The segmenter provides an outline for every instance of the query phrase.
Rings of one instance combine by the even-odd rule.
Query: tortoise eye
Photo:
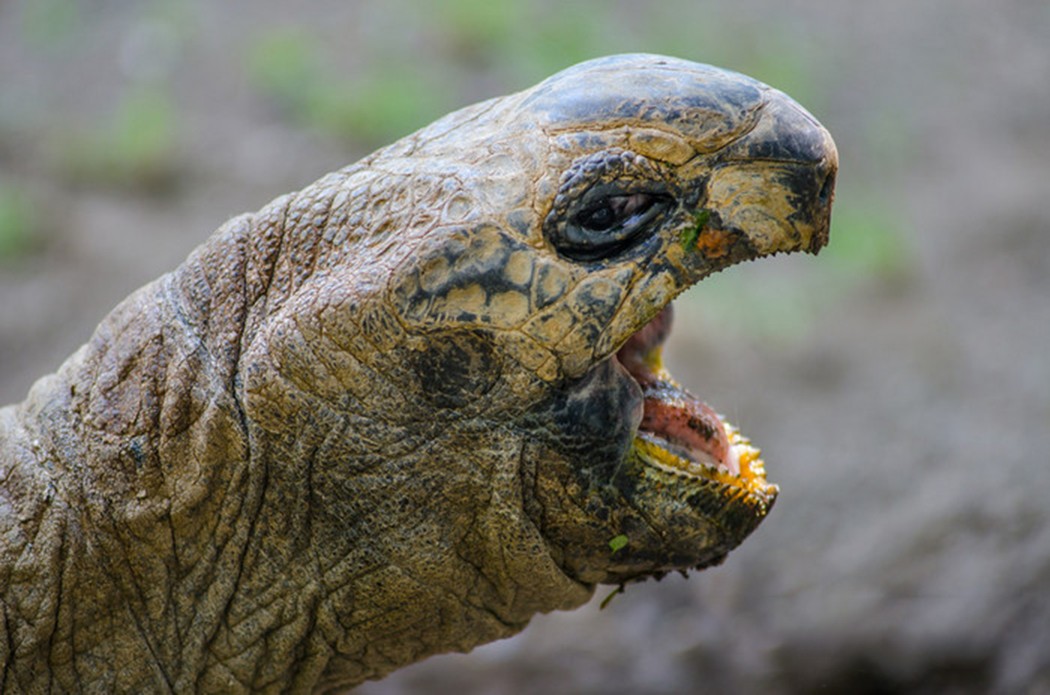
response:
[[[632,193],[634,194],[608,196],[597,204],[583,211],[576,216],[575,223],[581,227],[592,231],[601,232],[607,231],[615,226],[629,222],[631,217],[642,215],[658,201],[659,196],[646,193]]]
[[[604,231],[610,228],[616,222],[616,214],[613,210],[612,206],[608,204],[604,204],[587,210],[579,214],[575,220],[576,224],[584,228],[594,231]]]
[[[667,194],[644,192],[622,193],[618,192],[604,196],[571,217],[561,228],[555,241],[560,251],[570,257],[579,260],[592,260],[611,255],[625,248],[648,227],[650,223],[664,213],[674,200]]]

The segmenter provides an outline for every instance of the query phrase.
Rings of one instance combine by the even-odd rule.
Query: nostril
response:
[[[826,174],[818,194],[818,200],[821,206],[829,205],[832,199],[834,189],[835,175],[833,171]]]

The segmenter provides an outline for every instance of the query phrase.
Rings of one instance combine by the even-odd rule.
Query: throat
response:
[[[638,434],[683,458],[708,466],[725,469],[736,476],[740,472],[724,423],[711,407],[681,387],[662,366],[661,353],[663,344],[670,332],[673,317],[672,308],[669,304],[648,324],[630,338],[617,353],[616,357],[640,386],[643,394],[644,410]]]

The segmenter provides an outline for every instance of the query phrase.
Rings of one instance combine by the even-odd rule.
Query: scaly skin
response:
[[[0,411],[0,692],[328,691],[377,677],[430,654],[470,648],[521,630],[534,613],[575,607],[588,600],[597,582],[617,583],[718,561],[759,523],[776,493],[758,469],[741,477],[659,465],[664,449],[638,448],[642,390],[612,354],[688,286],[731,263],[780,251],[816,250],[825,242],[837,156],[828,133],[785,95],[737,74],[655,56],[620,56],[579,65],[525,92],[468,107],[257,212],[230,220],[175,270],[129,296],[57,372],[38,381],[24,402]],[[609,200],[653,213],[605,231],[583,214]],[[643,341],[644,358],[656,364],[659,344]]]

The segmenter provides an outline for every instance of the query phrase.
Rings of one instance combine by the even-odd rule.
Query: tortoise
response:
[[[518,632],[537,613],[572,608],[587,602],[598,584],[615,585],[718,563],[762,521],[777,497],[756,447],[711,408],[674,381],[660,361],[675,296],[706,276],[741,261],[786,251],[817,252],[827,241],[838,156],[830,134],[784,93],[737,73],[659,55],[618,55],[580,63],[524,91],[464,108],[251,214],[229,219],[176,269],[128,296],[56,372],[37,381],[24,402],[0,410],[0,691],[330,691],[372,679],[431,654],[462,650]]]

